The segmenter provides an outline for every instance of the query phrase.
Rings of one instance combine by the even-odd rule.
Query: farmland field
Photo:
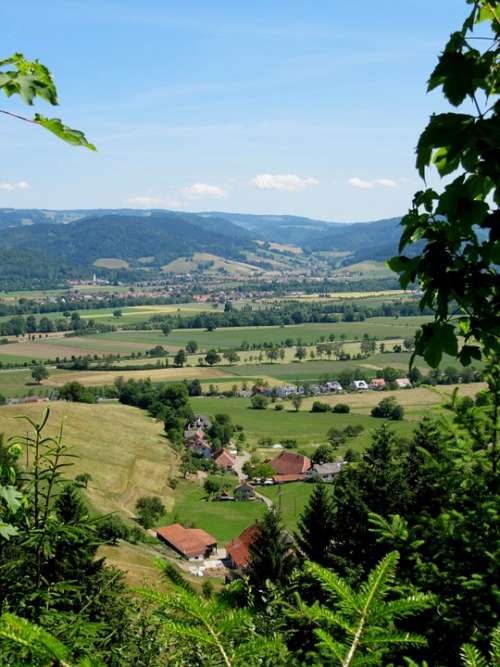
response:
[[[50,417],[47,434],[56,435],[62,421],[64,425],[64,442],[72,447],[70,453],[78,456],[70,461],[75,465],[66,469],[66,474],[71,477],[83,472],[91,473],[92,477],[88,487],[88,497],[95,508],[102,512],[120,511],[129,516],[133,516],[136,499],[142,495],[159,495],[168,508],[173,506],[173,493],[165,482],[175,469],[175,456],[164,437],[162,424],[156,422],[139,409],[117,404],[86,405],[77,403],[50,402]],[[21,415],[27,415],[36,420],[40,418],[44,407],[39,404],[0,406],[0,433],[4,433],[6,437],[16,434],[24,435],[28,429],[26,423],[15,418]]]
[[[175,491],[175,502],[172,512],[164,518],[164,523],[178,522],[186,523],[198,528],[202,528],[218,539],[219,545],[223,546],[233,538],[237,536],[248,526],[264,515],[265,505],[259,501],[237,502],[225,502],[209,501],[205,499],[206,495],[201,485],[188,482],[180,481]]]
[[[327,441],[327,431],[334,426],[342,429],[349,425],[362,425],[365,429],[361,435],[349,442],[349,446],[359,449],[365,447],[369,442],[371,433],[380,425],[381,421],[366,414],[356,414],[310,413],[304,409],[295,413],[290,403],[285,403],[287,409],[277,412],[270,404],[266,410],[255,410],[251,408],[250,400],[241,398],[192,398],[191,402],[194,410],[199,413],[211,415],[222,413],[230,415],[234,423],[243,426],[250,445],[257,445],[262,438],[270,438],[274,442],[279,442],[284,439],[295,439],[299,446],[320,444]],[[402,422],[394,422],[395,429],[398,433],[407,434],[413,426],[406,420]],[[348,397],[337,398],[337,402],[349,402]]]
[[[290,530],[295,531],[297,527],[297,522],[307,503],[314,488],[313,483],[301,482],[294,483],[276,486],[259,488],[259,491],[273,501],[273,505],[281,511],[283,521],[286,527]]]
[[[378,339],[412,337],[419,325],[429,319],[425,317],[409,317],[407,318],[371,318],[362,322],[312,323],[296,325],[251,327],[220,328],[211,332],[201,329],[176,329],[166,337],[159,331],[118,331],[88,338],[101,340],[106,339],[146,344],[150,346],[160,344],[184,347],[188,341],[194,340],[205,350],[210,348],[239,349],[244,342],[253,343],[283,343],[287,338],[300,339],[306,344],[317,342],[321,336],[327,337],[333,333],[339,341],[342,335],[347,339],[361,339],[365,333]]]

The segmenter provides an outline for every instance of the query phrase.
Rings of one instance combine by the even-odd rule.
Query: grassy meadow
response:
[[[233,538],[237,536],[248,526],[264,515],[265,505],[259,501],[237,502],[229,502],[207,501],[205,493],[201,484],[184,481],[180,481],[175,490],[175,503],[172,511],[163,518],[162,525],[174,522],[178,522],[205,530],[216,537],[222,547]]]
[[[167,507],[173,507],[173,492],[167,485],[167,479],[175,472],[176,458],[163,433],[163,425],[150,418],[145,412],[135,408],[118,404],[104,404],[88,405],[76,403],[50,402],[50,417],[45,434],[56,436],[62,422],[65,443],[70,446],[70,453],[77,457],[70,460],[72,467],[66,469],[66,474],[70,479],[82,472],[90,473],[93,477],[88,486],[87,494],[93,506],[102,513],[118,511],[129,517],[134,516],[135,501],[142,495],[158,495]],[[42,404],[0,406],[0,432],[9,437],[15,434],[23,437],[30,428],[27,422],[17,419],[25,414],[35,421],[39,420],[46,406]]]

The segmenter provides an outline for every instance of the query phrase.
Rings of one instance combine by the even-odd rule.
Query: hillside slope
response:
[[[46,430],[46,434],[57,435],[62,420],[64,424],[64,442],[72,447],[70,452],[78,457],[69,461],[75,464],[66,470],[66,475],[71,478],[82,472],[90,473],[93,477],[88,486],[87,494],[94,507],[102,513],[119,511],[133,517],[136,499],[143,495],[158,495],[167,507],[171,508],[173,504],[173,494],[167,483],[168,477],[172,475],[175,467],[175,456],[163,435],[163,425],[156,422],[139,409],[117,404],[106,404],[88,405],[77,403],[51,402],[49,423]],[[43,410],[40,404],[0,406],[0,432],[8,437],[14,434],[25,434],[27,424],[15,418],[24,414],[35,420],[39,420]]]
[[[255,244],[244,238],[237,238],[238,231],[232,236],[211,230],[204,225],[195,225],[190,218],[174,213],[167,212],[148,217],[140,216],[110,215],[86,218],[66,225],[40,224],[7,228],[2,232],[2,245],[4,249],[18,249],[42,252],[45,256],[79,265],[91,265],[99,258],[116,258],[133,262],[144,256],[153,257],[157,266],[179,257],[195,252],[209,252],[226,257],[238,259],[242,250],[253,248]]]

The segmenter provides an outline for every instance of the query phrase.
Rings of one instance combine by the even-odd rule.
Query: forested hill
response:
[[[279,244],[277,251],[287,253],[286,245],[300,246],[306,254],[329,251],[343,253],[343,263],[353,263],[367,259],[383,260],[395,254],[400,233],[398,218],[362,223],[338,223],[285,215],[254,215],[222,212],[196,213],[153,210],[67,210],[63,211],[0,209],[1,250],[4,264],[0,271],[0,280],[3,284],[15,275],[17,283],[25,271],[27,278],[35,277],[42,281],[44,277],[86,275],[95,270],[149,271],[157,270],[179,258],[190,258],[198,254],[198,262],[215,258],[257,264],[260,271],[277,258],[269,254],[270,244]],[[288,252],[287,257],[277,259],[294,267],[298,256]],[[21,253],[29,253],[32,261],[21,261]]]
[[[69,224],[39,224],[10,227],[2,231],[2,249],[18,249],[38,251],[49,257],[57,258],[79,265],[88,265],[102,257],[112,257],[133,262],[145,257],[154,258],[154,264],[165,263],[177,257],[197,252],[209,252],[231,258],[238,258],[243,250],[253,248],[253,244],[238,227],[232,231],[225,221],[211,229],[204,225],[193,224],[191,217],[168,212],[149,216],[109,215],[85,218]]]

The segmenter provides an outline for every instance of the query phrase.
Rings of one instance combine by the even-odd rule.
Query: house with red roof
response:
[[[227,470],[232,470],[236,462],[235,458],[228,450],[223,448],[215,453],[214,458],[214,463],[220,468]]]
[[[307,457],[297,453],[286,451],[282,451],[278,456],[270,462],[270,466],[274,469],[276,475],[272,476],[275,483],[284,483],[303,480],[311,467],[311,460]]]
[[[239,537],[234,539],[228,544],[226,548],[230,568],[240,569],[244,569],[248,564],[250,560],[250,547],[258,538],[260,534],[260,526],[256,523],[243,530]]]
[[[375,390],[382,390],[386,388],[386,383],[384,379],[382,378],[373,378],[369,384],[369,388]]]
[[[157,529],[156,534],[157,538],[179,554],[184,558],[188,560],[197,560],[207,558],[217,549],[217,542],[215,538],[202,529],[186,528],[180,524],[176,523],[168,526]]]

